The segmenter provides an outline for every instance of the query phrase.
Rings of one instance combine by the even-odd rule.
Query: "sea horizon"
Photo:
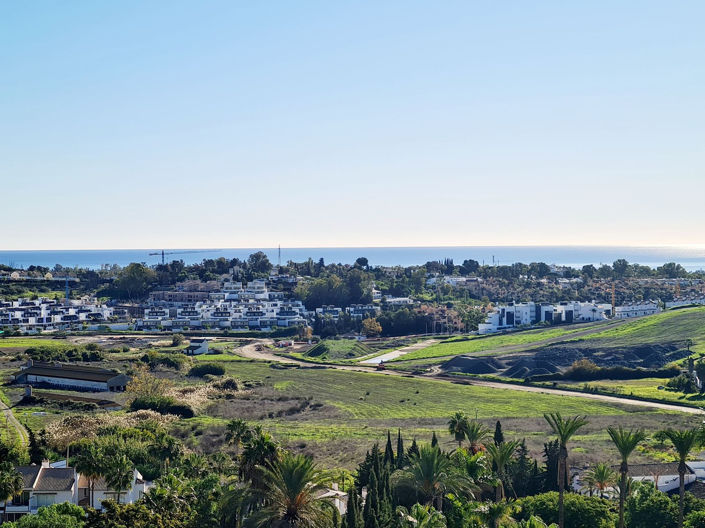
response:
[[[610,264],[621,257],[632,263],[656,267],[668,262],[677,262],[690,271],[705,269],[705,247],[686,246],[548,245],[479,245],[475,246],[396,246],[336,247],[228,248],[164,248],[165,261],[182,260],[187,264],[198,263],[205,259],[226,258],[246,259],[252,252],[263,251],[274,265],[279,263],[280,250],[282,265],[289,261],[302,262],[310,258],[316,261],[323,258],[326,263],[352,264],[359,257],[366,257],[372,266],[399,266],[421,265],[428,261],[451,259],[458,265],[465,259],[472,259],[484,264],[504,265],[519,262],[527,263],[536,262],[575,267],[591,264],[595,265]],[[22,269],[32,265],[52,268],[56,265],[94,269],[115,264],[123,266],[133,262],[155,265],[162,261],[162,249],[139,248],[135,249],[26,250],[0,250],[0,264]]]

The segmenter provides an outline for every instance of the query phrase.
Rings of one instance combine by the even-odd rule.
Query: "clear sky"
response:
[[[330,1],[35,1],[0,2],[0,249],[74,249],[162,247],[393,246],[543,244],[705,245],[705,1],[619,1]]]

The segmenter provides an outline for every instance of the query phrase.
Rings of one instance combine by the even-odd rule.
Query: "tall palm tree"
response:
[[[106,463],[103,472],[108,487],[117,493],[117,503],[120,504],[120,497],[122,493],[130,488],[134,477],[134,469],[132,463],[125,454],[112,456]]]
[[[7,503],[12,497],[22,492],[24,485],[24,481],[21,474],[17,471],[11,462],[7,461],[0,462],[0,501],[4,501],[4,509],[2,519],[4,521],[6,517]]]
[[[564,499],[568,452],[567,445],[570,440],[577,432],[581,428],[589,423],[584,416],[576,416],[563,419],[560,413],[548,413],[543,416],[558,438],[559,444],[558,477],[559,499],[559,528],[564,528],[565,524],[565,512]]]
[[[592,469],[587,472],[586,479],[592,486],[598,490],[600,497],[604,498],[604,496],[606,489],[612,486],[616,483],[616,472],[611,467],[604,463],[597,463]]]
[[[641,429],[633,430],[624,430],[621,426],[617,428],[608,427],[607,431],[612,441],[615,445],[621,457],[620,471],[619,500],[619,528],[624,528],[624,508],[626,497],[628,466],[628,458],[640,442],[645,441],[646,435]]]
[[[454,436],[455,441],[458,442],[458,448],[462,447],[462,442],[466,439],[468,428],[470,421],[469,417],[461,411],[456,411],[451,417],[448,423],[448,429],[450,434]]]
[[[457,471],[449,457],[439,449],[423,444],[419,449],[419,453],[410,455],[410,465],[407,470],[395,473],[399,485],[413,489],[426,505],[434,506],[438,511],[442,511],[443,497],[447,492],[462,493],[472,496],[472,484],[468,478]]]
[[[471,452],[475,454],[483,449],[483,443],[490,435],[491,431],[483,425],[475,420],[471,420],[468,424],[466,435],[466,439],[469,444]]]
[[[102,460],[103,455],[95,443],[87,443],[82,445],[76,454],[74,455],[73,464],[77,472],[82,475],[88,480],[89,488],[89,495],[90,507],[94,509],[95,482],[101,477],[103,466]]]
[[[252,436],[252,431],[244,420],[240,419],[235,419],[228,422],[226,426],[226,442],[240,448],[242,444],[250,440]]]
[[[412,506],[411,510],[408,510],[402,506],[397,507],[396,513],[400,518],[402,528],[446,528],[446,520],[442,513],[435,510],[432,506],[428,505],[424,506],[417,503]]]
[[[293,455],[286,452],[282,457],[262,469],[262,495],[265,506],[245,521],[245,526],[260,528],[318,528],[332,524],[331,505],[326,499],[319,498],[324,487],[325,474],[317,468],[312,458],[305,455]]]
[[[683,527],[685,487],[685,473],[687,470],[686,461],[692,449],[698,445],[701,441],[701,435],[700,430],[696,429],[676,430],[669,428],[664,431],[665,436],[671,441],[678,457],[679,464],[678,468],[679,476],[679,520],[678,524],[679,528]]]
[[[491,443],[486,443],[485,448],[487,454],[494,464],[497,473],[496,500],[498,502],[504,498],[504,483],[506,480],[506,469],[520,443],[517,441],[505,442],[498,445]]]

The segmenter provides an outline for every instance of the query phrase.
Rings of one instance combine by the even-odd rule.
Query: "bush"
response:
[[[25,352],[28,357],[34,361],[49,362],[94,362],[104,360],[104,355],[100,349],[89,349],[86,347],[56,348],[41,346],[39,347],[30,347]]]
[[[694,393],[698,390],[693,380],[690,376],[685,374],[682,374],[669,380],[666,386],[668,389],[673,390],[687,394]]]
[[[187,376],[199,377],[203,377],[206,375],[211,375],[220,376],[225,374],[225,370],[223,366],[213,363],[203,363],[195,366],[190,369]]]
[[[175,353],[166,354],[153,351],[149,351],[141,357],[141,361],[149,365],[150,369],[154,369],[160,366],[162,366],[176,370],[181,370],[183,366],[187,361],[187,358],[181,354]]]
[[[615,515],[610,511],[611,503],[607,500],[596,497],[588,497],[572,493],[565,493],[565,525],[574,528],[612,528],[615,524]],[[549,524],[558,522],[558,492],[549,492],[538,495],[526,497],[516,501],[521,509],[520,513],[517,517],[521,520],[527,520],[533,515],[539,517]]]
[[[153,397],[139,397],[132,401],[130,408],[132,411],[143,410],[152,410],[162,414],[172,414],[177,415],[183,418],[190,418],[194,416],[194,412],[192,408],[187,405],[178,403],[171,397],[162,396],[160,397],[155,396]]]

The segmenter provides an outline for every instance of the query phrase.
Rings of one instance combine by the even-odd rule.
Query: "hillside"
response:
[[[375,351],[358,340],[341,339],[339,340],[327,339],[322,341],[304,353],[304,357],[313,359],[331,361],[356,358],[373,353]]]

